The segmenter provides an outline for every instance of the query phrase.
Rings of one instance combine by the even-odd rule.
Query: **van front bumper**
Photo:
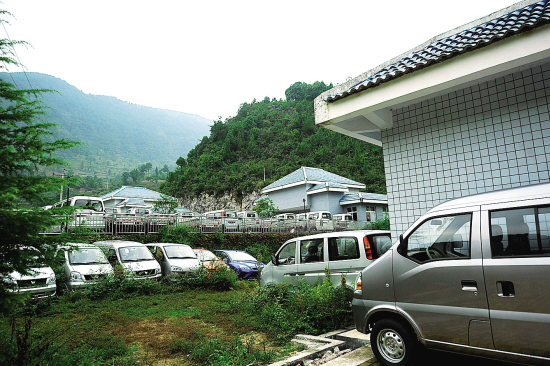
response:
[[[46,298],[51,296],[55,296],[56,292],[56,284],[52,284],[47,286],[41,287],[25,288],[21,288],[15,292],[22,293],[30,293],[33,299],[39,299]]]
[[[353,298],[352,303],[352,310],[354,319],[355,327],[359,332],[367,334],[367,326],[366,328],[367,322],[366,324],[367,315],[370,309],[367,305],[363,299]]]

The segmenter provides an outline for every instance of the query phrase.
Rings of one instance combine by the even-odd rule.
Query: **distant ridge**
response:
[[[178,157],[184,156],[209,133],[212,121],[194,114],[146,107],[122,101],[114,97],[86,94],[63,80],[46,74],[26,72],[34,89],[52,89],[59,93],[44,93],[41,98],[49,108],[47,120],[60,125],[56,133],[57,137],[78,141],[83,145],[79,148],[63,152],[62,158],[70,163],[73,169],[85,173],[103,175],[109,171],[113,174],[136,168],[140,164],[151,162],[153,166],[161,167],[165,164],[173,168]],[[29,89],[29,83],[23,73],[0,73],[0,78],[12,84],[14,79],[20,89]]]

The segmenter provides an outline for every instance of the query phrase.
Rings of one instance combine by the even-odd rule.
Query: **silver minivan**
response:
[[[346,282],[350,284],[355,281],[359,272],[390,248],[392,244],[389,231],[371,231],[362,230],[354,231],[318,234],[291,239],[284,243],[261,272],[260,281],[261,286],[271,283],[280,283],[284,282],[297,284],[299,280],[314,285],[318,280],[324,278],[326,269],[330,274],[330,278],[334,285],[340,284],[342,275],[346,276]]]
[[[364,269],[358,278],[352,304],[356,328],[363,333],[370,333],[371,345],[376,356],[383,365],[408,365],[413,361],[421,344],[430,348],[528,364],[550,364],[550,245],[550,184],[542,184],[468,196],[449,201],[431,209],[413,224],[386,253],[370,266]]]
[[[125,273],[130,274],[136,279],[153,279],[158,280],[161,276],[161,267],[150,252],[145,245],[138,242],[117,240],[96,241],[92,244],[99,246],[105,253],[109,262],[112,266],[121,265],[124,269]]]
[[[102,250],[95,245],[82,243],[68,243],[62,248],[64,261],[63,265],[64,273],[64,283],[67,289],[72,290],[79,288],[83,288],[88,286],[94,284],[97,279],[113,274],[113,270]]]
[[[184,274],[198,269],[201,267],[201,263],[191,247],[185,244],[169,243],[150,243],[145,245],[158,261],[161,265],[162,275],[166,276],[173,273]]]

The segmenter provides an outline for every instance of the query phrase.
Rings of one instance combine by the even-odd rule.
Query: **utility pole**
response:
[[[51,174],[54,176],[60,176],[62,179],[67,178],[73,177],[74,175],[75,174],[71,175],[66,174],[66,170],[64,167],[63,170],[62,174],[58,174],[54,172]],[[63,199],[63,185],[61,185],[60,194],[60,201],[64,200]],[[69,197],[69,187],[67,184],[67,200]]]

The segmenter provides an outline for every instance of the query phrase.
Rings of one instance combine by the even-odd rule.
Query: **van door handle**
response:
[[[515,295],[515,291],[513,283],[509,281],[497,281],[497,293],[499,297],[514,297]]]
[[[477,282],[472,280],[462,280],[461,283],[463,292],[464,291],[478,291],[477,284]]]

